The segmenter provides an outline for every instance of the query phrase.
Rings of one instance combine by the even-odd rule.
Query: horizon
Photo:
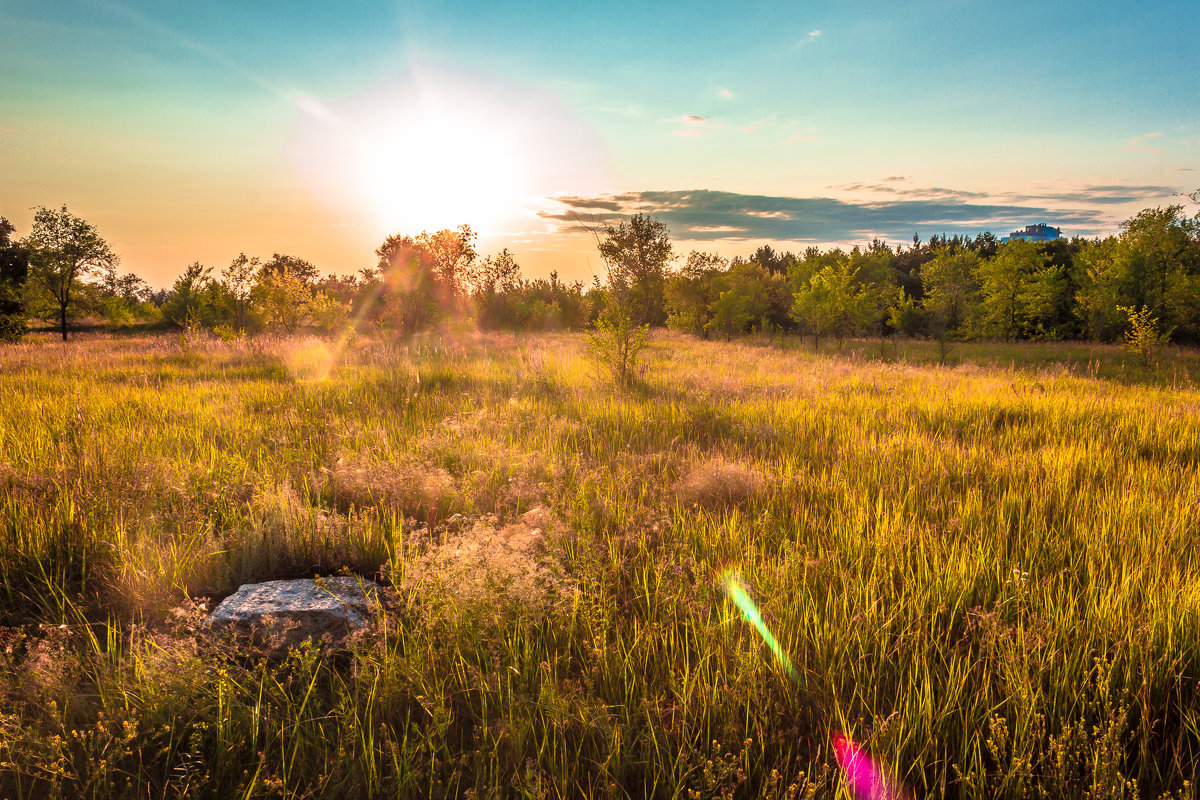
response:
[[[122,258],[122,267],[161,289],[194,260],[220,268],[238,254],[285,253],[306,259],[328,274],[347,274],[370,265],[384,236],[470,224],[480,235],[481,254],[510,248],[527,276],[587,281],[604,270],[581,221],[605,222],[640,210],[665,222],[680,253],[695,249],[746,256],[763,244],[782,250],[888,242],[990,231],[1000,237],[1032,223],[1062,228],[1063,237],[1104,235],[1142,208],[1177,203],[1196,210],[1186,194],[1200,187],[1200,87],[1181,78],[1196,74],[1198,21],[1181,2],[1146,13],[1063,4],[998,9],[961,2],[921,2],[902,9],[773,4],[745,13],[717,5],[639,8],[598,19],[574,8],[545,13],[525,4],[377,5],[344,15],[308,4],[285,16],[223,3],[164,10],[149,3],[71,2],[47,9],[23,0],[0,5],[0,64],[9,77],[0,107],[0,211],[25,235],[35,206],[66,206],[98,227]]]

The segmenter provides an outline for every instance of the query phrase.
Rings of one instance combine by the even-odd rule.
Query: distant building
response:
[[[1015,231],[1000,241],[1007,242],[1014,240],[1023,240],[1037,242],[1045,242],[1055,240],[1061,238],[1061,229],[1052,227],[1045,224],[1036,224],[1027,226],[1022,230]]]

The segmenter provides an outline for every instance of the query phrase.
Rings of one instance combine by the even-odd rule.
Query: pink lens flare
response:
[[[846,779],[852,796],[857,800],[905,800],[895,781],[890,780],[885,773],[855,741],[840,732],[835,732],[832,738],[832,745],[836,759]]]

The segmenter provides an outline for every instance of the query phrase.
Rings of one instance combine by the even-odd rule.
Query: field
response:
[[[945,367],[930,344],[858,342],[817,354],[799,340],[717,343],[657,333],[637,386],[622,393],[601,377],[579,337],[464,334],[400,344],[368,340],[83,337],[64,345],[46,337],[0,349],[0,797],[848,797],[829,744],[835,730],[851,735],[916,797],[1191,797],[1200,750],[1200,357],[1178,350],[1149,372],[1116,348],[1092,345],[958,345]],[[388,585],[376,631],[341,649],[311,645],[278,659],[209,635],[203,611],[244,582],[348,571]],[[730,574],[743,583],[796,670],[792,679],[721,589]]]

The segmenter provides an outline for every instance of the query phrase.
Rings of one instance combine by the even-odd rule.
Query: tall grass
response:
[[[957,367],[852,345],[839,355],[763,342],[717,344],[658,334],[638,385],[618,393],[587,358],[580,336],[465,336],[397,344],[361,339],[338,345],[305,338],[224,343],[159,337],[36,342],[0,349],[0,795],[11,797],[804,797],[842,793],[829,745],[834,729],[851,734],[919,796],[1190,796],[1200,753],[1200,416],[1190,354],[1140,373],[1114,349],[1045,345],[956,351]],[[207,635],[202,610],[244,582],[348,570],[389,584],[375,634],[330,652],[315,644],[275,661]],[[792,682],[723,597],[717,579],[730,566],[738,568],[801,678]]]

